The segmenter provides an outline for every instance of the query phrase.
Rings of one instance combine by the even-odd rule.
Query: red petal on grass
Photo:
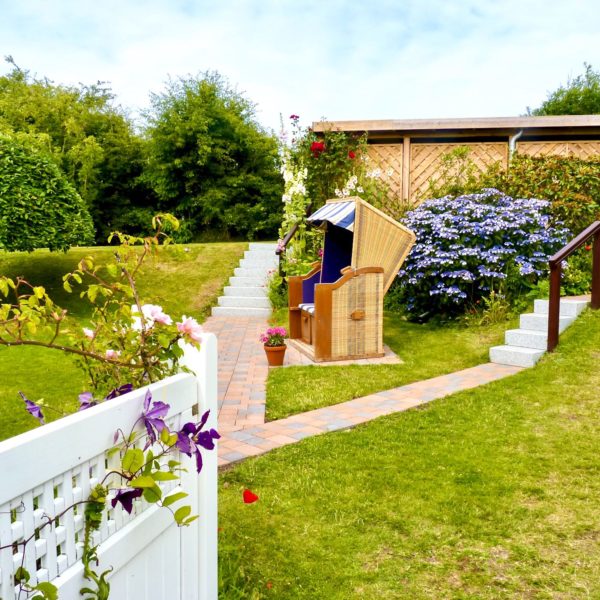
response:
[[[244,503],[249,504],[256,502],[259,498],[258,496],[251,491],[247,489],[245,489],[243,493],[243,499]]]

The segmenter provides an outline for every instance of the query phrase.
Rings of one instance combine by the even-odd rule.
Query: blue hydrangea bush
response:
[[[530,199],[514,199],[494,189],[484,189],[480,193],[463,195],[455,198],[449,196],[424,202],[406,215],[403,223],[415,232],[417,241],[399,274],[400,294],[409,314],[430,318],[435,315],[454,318],[477,304],[493,290],[511,296],[535,284],[538,278],[546,274],[548,257],[565,244],[569,231],[560,224],[553,224],[549,211],[550,203],[544,200]]]

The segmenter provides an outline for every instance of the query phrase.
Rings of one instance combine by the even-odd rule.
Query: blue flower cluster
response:
[[[485,189],[478,193],[453,198],[449,197],[425,201],[407,215],[403,223],[415,232],[417,241],[399,274],[407,310],[414,314],[442,314],[448,316],[459,314],[493,289],[497,290],[501,281],[505,287],[524,281],[533,283],[547,271],[547,258],[565,243],[569,232],[561,224],[553,225],[549,212],[549,201],[533,199],[514,199],[494,189]]]

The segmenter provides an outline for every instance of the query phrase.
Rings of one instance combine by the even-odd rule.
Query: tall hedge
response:
[[[572,156],[544,156],[534,157],[518,154],[513,155],[508,171],[490,172],[483,176],[482,185],[492,186],[513,197],[546,199],[550,201],[552,214],[566,225],[576,235],[595,220],[600,219],[600,156],[585,159]]]
[[[31,251],[37,248],[48,248],[52,250],[66,250],[72,245],[92,243],[94,238],[93,224],[85,203],[55,163],[44,155],[6,135],[0,135],[0,249],[11,251]]]

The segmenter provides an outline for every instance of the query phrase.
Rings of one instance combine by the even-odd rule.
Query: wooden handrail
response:
[[[284,237],[280,246],[276,250],[276,254],[279,258],[278,265],[278,270],[280,275],[283,276],[282,267],[281,256],[285,251],[289,242],[295,234],[299,227],[300,223],[296,222]],[[312,202],[307,206],[305,216],[308,217],[312,212]]]
[[[591,308],[596,309],[600,308],[600,221],[595,221],[549,259],[550,275],[550,283],[548,317],[548,325],[547,348],[548,352],[552,352],[558,344],[560,308],[560,291],[562,262],[585,244],[589,238],[593,236],[592,279]]]

